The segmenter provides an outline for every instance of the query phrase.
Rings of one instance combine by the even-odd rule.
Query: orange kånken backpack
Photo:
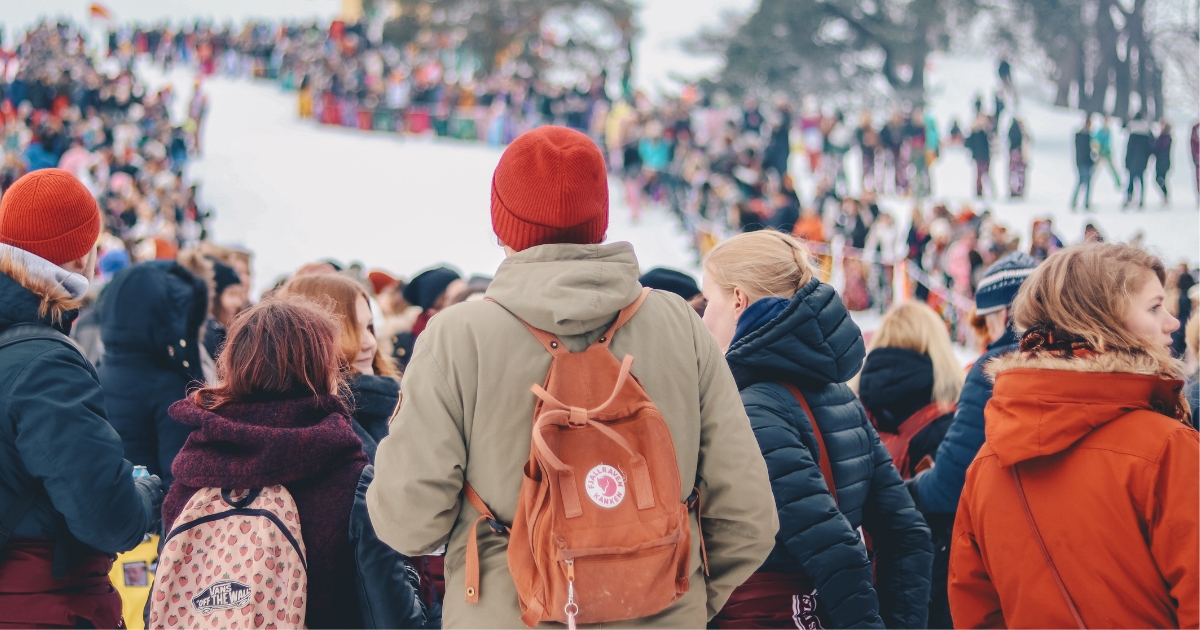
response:
[[[671,435],[658,410],[630,369],[635,357],[628,355],[619,362],[608,348],[616,331],[633,317],[650,290],[645,288],[637,300],[621,311],[612,326],[583,352],[570,353],[555,336],[522,321],[553,357],[544,385],[531,387],[538,398],[534,413],[531,449],[511,529],[501,525],[468,483],[463,492],[480,514],[469,533],[466,557],[466,601],[479,602],[478,525],[486,520],[495,533],[509,532],[507,561],[517,589],[523,622],[531,628],[541,622],[594,623],[641,618],[660,612],[689,590],[690,535],[689,507],[698,502],[698,494],[681,503],[681,483]]]

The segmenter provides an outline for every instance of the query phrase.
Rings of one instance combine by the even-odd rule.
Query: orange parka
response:
[[[1065,358],[1014,353],[993,361],[987,372],[995,378],[994,394],[985,411],[987,440],[968,471],[956,519],[949,571],[949,599],[955,627],[1078,627],[1038,545],[1022,505],[1010,467],[1017,466],[1031,512],[1066,589],[1088,628],[1196,628],[1200,622],[1200,435],[1186,422],[1187,404],[1180,399],[1182,381],[1161,377],[1149,358],[1110,353]]]

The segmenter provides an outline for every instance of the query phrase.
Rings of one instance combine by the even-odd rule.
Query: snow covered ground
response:
[[[217,212],[211,228],[218,241],[242,244],[256,252],[256,286],[261,289],[305,262],[328,257],[387,269],[406,276],[433,265],[447,262],[467,273],[492,274],[503,256],[489,225],[489,178],[502,151],[475,143],[407,137],[322,126],[296,119],[296,97],[264,82],[215,78],[204,82],[211,113],[204,132],[204,156],[193,165],[192,174],[202,182],[203,201]],[[1044,105],[1030,87],[1019,108],[1034,139],[1027,200],[973,199],[973,168],[964,150],[948,149],[934,168],[936,199],[947,201],[956,210],[963,202],[990,209],[1027,243],[1032,219],[1052,216],[1058,233],[1067,243],[1079,240],[1085,221],[1092,221],[1112,240],[1126,240],[1138,232],[1169,262],[1200,260],[1200,224],[1187,149],[1188,121],[1176,121],[1172,206],[1163,210],[1157,189],[1150,190],[1145,212],[1120,211],[1122,196],[1107,173],[1097,173],[1093,183],[1093,213],[1070,213],[1068,199],[1075,183],[1071,138],[1082,116]],[[613,211],[608,239],[633,242],[644,268],[664,264],[699,274],[688,238],[665,212],[645,212],[640,223],[632,224],[616,185],[610,192]],[[991,93],[990,63],[971,59],[935,57],[931,67],[931,108],[944,128],[953,115],[966,122],[975,92]],[[191,72],[179,69],[166,78],[149,67],[142,71],[154,85],[169,81],[184,92],[190,91]],[[883,204],[905,224],[911,201],[885,197]],[[999,157],[992,174],[1002,194],[1006,189],[1006,157]],[[877,317],[863,317],[864,328],[875,328]]]
[[[502,151],[479,144],[406,137],[323,126],[297,120],[295,94],[281,92],[268,83],[215,78],[203,83],[211,106],[203,137],[203,156],[192,165],[191,174],[201,182],[202,202],[216,211],[210,228],[218,241],[244,245],[256,253],[256,287],[261,290],[306,262],[327,258],[384,268],[407,277],[434,264],[448,263],[467,273],[492,274],[504,257],[490,226],[490,178]],[[633,242],[644,269],[664,265],[695,271],[695,256],[687,249],[689,239],[666,213],[647,213],[636,226],[620,203],[621,191],[613,186],[609,241]],[[153,85],[168,82],[190,92],[191,74],[180,70],[165,78],[147,67],[142,73]]]

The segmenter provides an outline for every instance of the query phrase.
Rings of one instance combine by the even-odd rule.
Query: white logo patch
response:
[[[593,502],[604,508],[612,508],[618,506],[623,500],[626,494],[625,477],[614,467],[601,463],[589,471],[585,479],[585,490]]]

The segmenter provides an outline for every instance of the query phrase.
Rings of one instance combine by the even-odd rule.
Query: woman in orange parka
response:
[[[1142,628],[1197,627],[1200,623],[1200,525],[1200,435],[1189,425],[1190,411],[1181,394],[1183,367],[1169,355],[1170,335],[1179,325],[1163,306],[1165,269],[1156,257],[1128,245],[1099,243],[1075,246],[1054,254],[1025,282],[1013,305],[1014,324],[1022,333],[1020,350],[993,361],[986,370],[995,381],[994,395],[985,411],[987,441],[968,471],[956,519],[949,574],[949,599],[955,627]]]

